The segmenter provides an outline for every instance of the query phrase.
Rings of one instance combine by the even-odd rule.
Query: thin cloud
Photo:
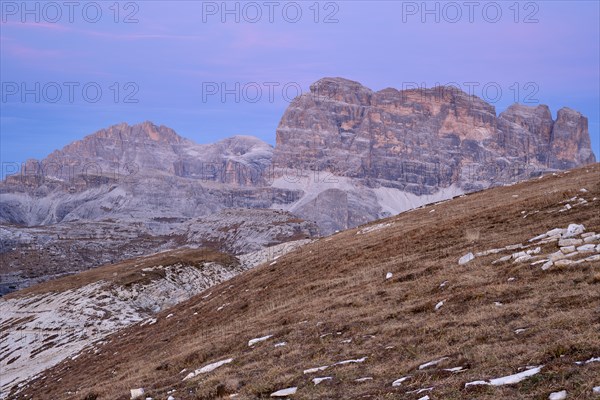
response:
[[[63,51],[57,50],[34,48],[17,42],[7,37],[1,37],[3,52],[6,51],[11,56],[17,59],[27,61],[31,61],[33,60],[38,61],[51,58],[55,59],[64,57],[66,55]]]
[[[24,22],[12,21],[1,22],[1,25],[6,27],[13,28],[34,29],[38,29],[49,30],[59,32],[68,32],[72,31],[72,28],[58,23],[39,22],[39,23],[28,21]]]

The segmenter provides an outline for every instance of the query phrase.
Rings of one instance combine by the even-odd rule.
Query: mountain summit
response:
[[[26,164],[25,174],[30,175],[42,174],[48,176],[63,179],[73,178],[73,174],[105,174],[111,171],[126,174],[131,172],[126,168],[134,168],[136,174],[185,176],[201,169],[202,164],[211,164],[234,160],[252,163],[255,155],[258,160],[264,159],[270,164],[272,147],[259,139],[247,136],[237,136],[225,139],[213,144],[201,145],[178,135],[173,129],[146,121],[137,125],[118,124],[96,132],[55,151],[42,161],[31,160]]]

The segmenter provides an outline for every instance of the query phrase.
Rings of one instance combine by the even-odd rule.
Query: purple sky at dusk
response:
[[[254,135],[274,145],[277,122],[299,87],[306,92],[312,82],[326,76],[339,76],[358,81],[376,91],[388,87],[402,89],[415,83],[429,87],[453,83],[494,104],[498,114],[513,103],[548,104],[555,118],[557,110],[565,105],[587,115],[594,153],[600,156],[600,10],[599,1],[471,2],[427,2],[425,8],[435,11],[424,14],[424,2],[383,1],[293,2],[227,2],[228,10],[240,10],[224,15],[223,2],[163,1],[105,2],[78,2],[72,11],[62,2],[26,2],[32,12],[24,14],[23,2],[1,1],[0,70],[1,79],[0,154],[2,162],[22,162],[29,158],[42,158],[52,151],[97,130],[120,122],[135,123],[147,120],[174,128],[180,135],[204,144],[237,134]],[[206,88],[235,88],[239,82],[239,102],[234,94],[208,93]],[[269,87],[274,87],[273,98],[269,98]],[[69,97],[69,84],[73,91],[73,102]],[[87,98],[81,90],[87,84]],[[23,96],[23,87],[32,91]],[[103,95],[95,95],[99,86]]]

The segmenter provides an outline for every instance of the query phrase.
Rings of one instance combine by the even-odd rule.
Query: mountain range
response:
[[[587,118],[568,108],[561,108],[553,121],[549,108],[543,105],[532,107],[515,104],[497,116],[493,105],[452,87],[400,91],[390,88],[375,92],[355,82],[340,78],[324,78],[311,85],[311,91],[294,99],[283,115],[277,129],[275,148],[255,137],[235,136],[212,144],[200,145],[180,136],[170,128],[146,122],[136,125],[119,124],[99,131],[52,153],[41,161],[29,160],[20,173],[2,182],[3,201],[0,210],[0,221],[28,226],[52,224],[64,221],[115,217],[146,220],[149,215],[176,218],[202,216],[226,208],[272,208],[288,210],[305,219],[316,221],[324,234],[353,226],[435,200],[496,185],[511,183],[544,171],[567,169],[595,162],[590,145]]]
[[[310,91],[294,99],[285,111],[277,128],[275,147],[253,136],[235,136],[210,144],[197,144],[166,127],[147,122],[131,126],[123,123],[98,131],[55,151],[42,160],[28,160],[19,172],[0,182],[0,223],[5,224],[0,234],[0,254],[7,263],[0,275],[16,289],[20,280],[32,279],[37,275],[54,276],[151,252],[155,249],[168,250],[186,244],[239,254],[286,241],[326,235],[427,204],[495,186],[510,184],[548,172],[572,168],[596,162],[590,146],[587,117],[566,107],[559,110],[554,121],[548,106],[513,105],[498,115],[491,104],[452,87],[404,90],[388,89],[374,92],[359,83],[341,78],[324,78],[311,85]],[[39,256],[39,249],[48,249],[49,240],[57,246],[55,267],[24,273],[31,250]],[[103,250],[107,260],[82,261],[80,249],[84,237],[93,248],[101,237],[119,244]],[[78,232],[76,245],[60,239],[70,236],[64,232]],[[255,231],[269,232],[256,240]]]

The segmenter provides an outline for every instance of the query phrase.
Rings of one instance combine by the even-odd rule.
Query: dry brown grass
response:
[[[145,268],[155,267],[160,265],[165,266],[180,264],[194,266],[200,268],[207,262],[214,262],[226,265],[237,265],[238,261],[235,257],[208,249],[195,249],[184,248],[176,250],[172,250],[147,256],[142,256],[115,264],[99,267],[74,275],[53,280],[5,295],[6,299],[22,297],[34,294],[41,294],[49,292],[60,292],[81,287],[94,282],[103,281],[111,282],[121,286],[125,286],[137,283],[143,284],[164,277],[164,270],[146,271],[141,271]]]
[[[272,391],[292,386],[300,387],[294,399],[334,398],[345,399],[416,399],[427,393],[406,395],[407,391],[433,386],[431,399],[547,399],[549,392],[566,389],[571,399],[592,399],[592,387],[600,384],[600,362],[577,367],[573,362],[600,356],[600,262],[543,270],[528,263],[491,265],[498,256],[482,257],[460,267],[456,260],[465,253],[521,243],[538,234],[573,223],[583,223],[589,231],[600,232],[599,201],[591,202],[592,197],[600,197],[600,164],[596,164],[559,176],[549,176],[509,187],[501,187],[407,213],[388,219],[394,226],[360,236],[354,229],[320,240],[278,259],[275,265],[262,265],[165,312],[175,314],[167,320],[162,313],[156,325],[127,328],[100,348],[100,353],[85,352],[78,359],[60,364],[35,381],[17,398],[54,399],[84,399],[91,394],[100,399],[128,399],[130,388],[144,387],[153,399],[166,399],[168,390],[176,389],[175,399],[213,399],[239,392],[242,399],[267,398]],[[509,386],[464,388],[465,382],[513,374],[526,365],[546,365],[541,373],[519,384]],[[182,383],[182,378],[191,370],[232,356],[235,362]],[[321,373],[304,375],[304,369],[367,356],[365,363],[333,367]],[[554,212],[564,200],[577,194],[590,202],[563,213]],[[450,357],[436,368],[418,370],[418,365],[444,356]],[[272,333],[274,338],[249,348],[247,340]],[[314,386],[310,380],[316,376],[331,376],[335,379]],[[467,371],[455,375],[442,369],[457,366],[467,366]],[[405,375],[413,375],[400,387],[391,387],[391,382]],[[434,305],[444,299],[446,304],[436,313]],[[375,379],[358,384],[355,379],[369,376]],[[540,211],[523,219],[521,211]],[[272,344],[285,340],[288,346],[275,348]],[[389,280],[383,279],[389,270],[395,275]],[[518,336],[514,329],[529,328]],[[220,312],[216,308],[228,303]],[[579,193],[584,186],[589,192]]]

